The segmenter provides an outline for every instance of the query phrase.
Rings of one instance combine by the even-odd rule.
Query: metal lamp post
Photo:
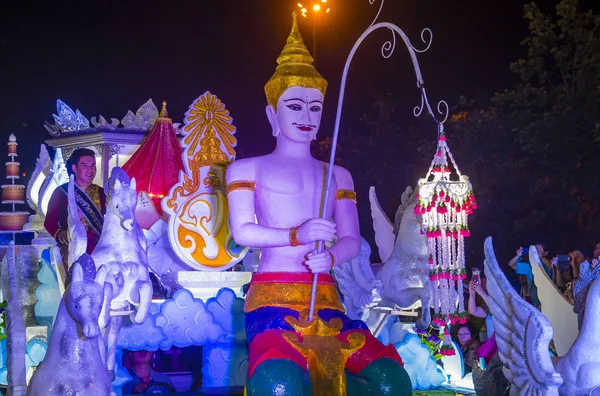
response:
[[[314,64],[316,67],[317,59],[317,50],[316,27],[316,21],[317,17],[321,12],[328,13],[331,11],[331,7],[326,7],[327,0],[313,1],[313,3],[307,6],[306,6],[301,3],[296,4],[301,9],[301,13],[304,18],[308,18],[308,13],[310,12],[314,15],[311,17],[312,21],[312,55],[314,59]]]

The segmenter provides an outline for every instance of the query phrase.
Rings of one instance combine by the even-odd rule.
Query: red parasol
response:
[[[175,129],[172,123],[172,119],[168,117],[166,102],[163,102],[161,111],[150,133],[144,142],[126,163],[122,167],[131,178],[136,177],[137,192],[145,191],[152,200],[159,215],[162,215],[161,201],[163,197],[167,195],[171,187],[178,182],[179,171],[185,171],[182,159],[182,148],[177,138]]]

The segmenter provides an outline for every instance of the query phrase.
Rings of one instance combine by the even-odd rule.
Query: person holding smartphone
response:
[[[468,311],[470,315],[479,318],[485,318],[487,333],[487,338],[491,338],[494,331],[492,319],[491,315],[487,306],[489,297],[485,287],[485,279],[481,274],[480,270],[475,268],[473,271],[469,288]],[[477,295],[479,295],[484,302],[484,306],[477,306]]]
[[[525,300],[534,306],[539,309],[541,306],[537,293],[537,287],[535,286],[532,268],[530,263],[528,261],[528,252],[529,248],[525,247],[519,247],[516,252],[516,255],[509,262],[509,266],[515,270],[521,282],[520,296]],[[541,249],[544,253],[545,247],[540,244],[540,249],[538,249],[538,254]],[[551,262],[549,266],[552,266]]]

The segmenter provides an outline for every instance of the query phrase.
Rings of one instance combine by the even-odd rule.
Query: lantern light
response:
[[[422,216],[422,233],[426,234],[429,257],[429,276],[431,283],[434,311],[433,324],[443,328],[449,325],[466,323],[466,314],[464,309],[463,282],[466,277],[464,239],[470,235],[467,218],[477,207],[471,184],[467,176],[460,173],[448,146],[443,127],[440,123],[437,149],[427,175],[418,181],[418,202],[414,213]],[[445,332],[441,354],[452,354],[452,342],[449,333]],[[453,166],[456,176],[453,175],[448,162]]]

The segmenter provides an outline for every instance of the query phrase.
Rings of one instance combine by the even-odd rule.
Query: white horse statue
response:
[[[578,396],[591,395],[594,390],[600,389],[600,339],[598,335],[600,331],[600,279],[593,281],[589,287],[583,324],[578,336],[573,345],[563,357],[552,360],[549,351],[549,343],[553,336],[553,329],[548,319],[539,311],[520,297],[509,283],[499,267],[493,249],[491,238],[485,240],[485,265],[488,278],[487,287],[490,295],[489,306],[492,315],[499,355],[504,367],[504,374],[511,383],[511,395],[559,395]]]
[[[98,322],[105,301],[105,295],[110,291],[110,285],[105,283],[106,267],[102,266],[97,270],[91,257],[85,253],[72,267],[71,280],[62,298],[52,332],[47,352],[44,359],[32,376],[27,392],[28,396],[90,395],[107,396],[112,394],[112,386],[110,376],[104,361],[104,343]]]
[[[105,216],[101,236],[92,256],[97,267],[106,266],[107,270],[106,282],[111,283],[110,296],[110,321],[108,330],[105,334],[108,349],[106,361],[109,370],[114,376],[116,346],[118,335],[122,325],[123,316],[132,313],[132,320],[139,325],[145,321],[149,312],[153,291],[149,276],[146,242],[143,232],[136,220],[134,214],[137,201],[136,183],[134,179],[130,179],[126,172],[119,167],[115,167],[112,171],[107,188],[107,212]],[[86,238],[85,233],[78,233],[76,238]],[[81,242],[74,240],[72,235],[70,243],[75,245]],[[130,311],[131,304],[137,307],[137,312]],[[69,202],[74,201],[74,196],[69,194]],[[75,221],[80,221],[78,216],[72,216]],[[77,227],[70,224],[70,229]]]
[[[421,217],[413,212],[417,202],[416,195],[409,186],[401,196],[401,204],[397,210],[394,224],[389,220],[381,208],[377,199],[374,187],[370,188],[371,209],[374,223],[376,241],[383,264],[377,272],[373,272],[369,258],[370,250],[365,240],[361,247],[361,253],[353,261],[334,267],[335,274],[347,306],[349,301],[355,305],[348,310],[358,312],[362,318],[366,320],[370,328],[384,317],[384,313],[365,312],[374,307],[409,308],[420,300],[422,308],[421,318],[415,324],[420,328],[426,328],[431,320],[430,310],[431,298],[428,262],[428,254],[426,236],[421,234]]]

